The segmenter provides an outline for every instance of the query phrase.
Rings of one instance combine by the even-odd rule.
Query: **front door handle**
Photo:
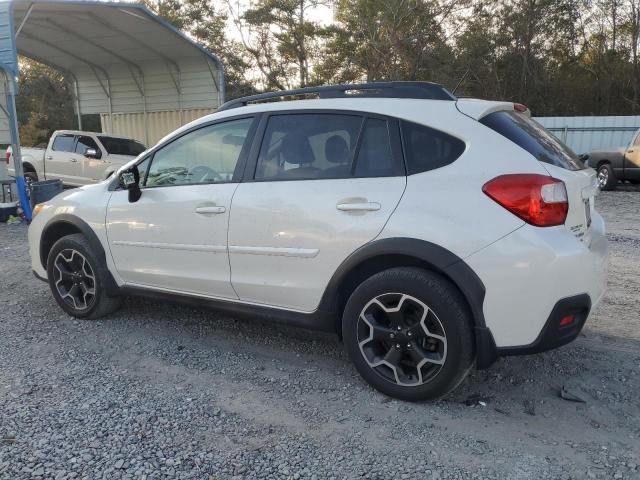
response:
[[[226,208],[223,206],[200,206],[195,209],[195,212],[199,214],[221,214],[226,212]]]
[[[48,160],[52,160],[53,158],[53,156],[51,155],[49,155],[45,158]]]
[[[76,163],[78,160],[75,158],[71,158],[70,161],[74,163]]]
[[[341,211],[353,211],[357,212],[376,211],[380,210],[381,206],[378,202],[362,202],[360,203],[341,203],[336,205],[336,208]]]

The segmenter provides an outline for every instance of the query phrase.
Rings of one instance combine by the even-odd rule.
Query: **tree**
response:
[[[322,70],[325,78],[354,79],[359,76],[363,80],[432,80],[450,84],[452,76],[453,58],[451,46],[447,42],[447,34],[442,24],[456,9],[469,3],[461,0],[445,2],[422,0],[338,0],[336,7],[336,18],[339,24],[334,27],[329,45],[330,54]]]
[[[294,87],[304,87],[311,83],[314,60],[322,55],[325,30],[319,23],[308,18],[309,10],[327,2],[321,0],[258,0],[253,7],[248,9],[243,14],[235,13],[234,20],[242,39],[243,46],[261,75],[261,81],[266,89],[284,89]]]
[[[75,119],[73,107],[73,98],[68,83],[60,73],[48,67],[25,58],[20,58],[20,75],[18,85],[18,95],[16,99],[16,104],[21,142],[25,145],[32,146],[46,146],[51,135],[56,129],[69,129],[75,127]]]
[[[230,38],[226,31],[228,15],[227,9],[217,9],[212,1],[208,0],[145,0],[146,5],[177,28],[187,33],[196,41],[221,58],[225,67],[226,97],[230,99],[256,92],[254,85],[247,79],[246,74],[250,67],[243,48],[241,44]]]

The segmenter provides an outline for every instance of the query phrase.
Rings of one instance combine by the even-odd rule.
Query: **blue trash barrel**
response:
[[[63,191],[63,185],[61,180],[57,179],[53,180],[49,180],[34,182],[30,184],[30,197],[31,205],[33,206],[39,203],[45,202]]]

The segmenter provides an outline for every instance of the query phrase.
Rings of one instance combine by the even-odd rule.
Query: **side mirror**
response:
[[[119,175],[119,180],[120,184],[124,189],[128,190],[128,199],[130,203],[136,203],[140,198],[142,193],[139,184],[139,172],[137,166],[134,166],[132,169],[123,171]]]
[[[84,155],[86,158],[90,158],[97,159],[101,158],[101,153],[100,153],[94,148],[87,148]]]

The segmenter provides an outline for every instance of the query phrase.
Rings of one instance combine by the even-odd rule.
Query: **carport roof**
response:
[[[13,25],[18,53],[55,68],[66,74],[77,83],[78,96],[76,108],[83,113],[139,112],[169,110],[180,110],[188,108],[215,108],[224,101],[223,67],[217,56],[202,47],[141,5],[132,3],[66,0],[14,0],[13,5]]]

